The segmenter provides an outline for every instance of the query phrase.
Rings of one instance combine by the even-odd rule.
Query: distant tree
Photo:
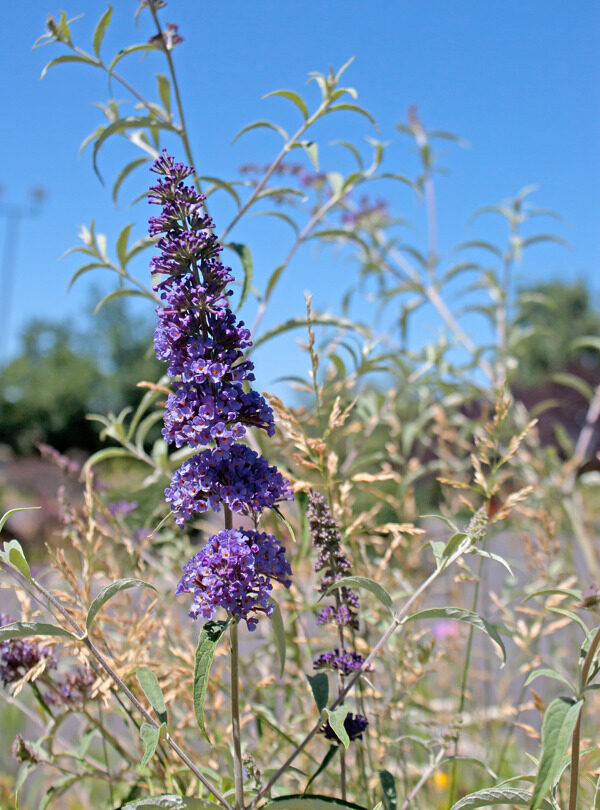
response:
[[[134,316],[123,301],[116,300],[101,310],[84,331],[79,331],[71,324],[38,319],[31,321],[23,331],[19,353],[2,371],[0,386],[0,441],[22,454],[31,453],[38,441],[47,442],[62,451],[73,448],[93,451],[100,446],[97,425],[86,418],[86,413],[115,411],[138,402],[141,394],[135,383],[142,379],[157,380],[162,371],[151,349],[151,328],[145,319]]]
[[[600,311],[593,306],[588,288],[582,281],[570,285],[557,280],[523,290],[519,300],[516,324],[526,335],[525,339],[520,341],[514,353],[518,363],[513,379],[520,385],[530,386],[546,381],[555,373],[569,371],[582,374],[586,378],[597,376],[600,371],[600,352],[584,347],[577,348],[573,346],[576,339],[588,336],[600,336]]]

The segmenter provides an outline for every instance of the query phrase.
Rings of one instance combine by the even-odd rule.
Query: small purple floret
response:
[[[0,678],[4,686],[19,680],[31,669],[45,659],[47,669],[56,669],[56,661],[49,647],[41,645],[37,642],[18,638],[15,638],[0,642]],[[16,621],[4,613],[0,613],[0,627]]]

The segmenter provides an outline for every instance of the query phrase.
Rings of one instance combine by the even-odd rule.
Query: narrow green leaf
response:
[[[99,59],[101,45],[108,27],[111,21],[113,9],[109,4],[106,10],[101,17],[95,29],[93,36],[93,48],[96,55]]]
[[[377,123],[371,114],[363,108],[357,105],[348,103],[337,104],[328,108],[327,112],[331,112],[346,111],[355,112],[367,118],[373,126],[377,129]]]
[[[158,85],[159,96],[164,107],[168,114],[171,115],[171,90],[170,83],[166,76],[160,74],[156,74]]]
[[[487,634],[500,648],[502,652],[503,664],[506,660],[506,651],[502,640],[495,626],[490,623],[478,614],[472,611],[464,609],[452,607],[435,607],[433,608],[423,609],[408,617],[405,621],[411,621],[419,619],[442,618],[448,618],[467,623],[479,630]]]
[[[245,302],[251,287],[253,276],[253,261],[250,249],[247,245],[234,242],[225,245],[237,253],[241,261],[244,275],[239,305],[240,309]]]
[[[85,464],[82,472],[85,473],[99,462],[114,458],[123,458],[134,459],[135,457],[130,450],[123,447],[109,447],[98,451],[88,458]]]
[[[332,711],[326,708],[323,711],[332,729],[340,741],[346,749],[349,747],[350,739],[344,725],[344,721],[348,713],[347,709],[348,708],[342,705]]]
[[[263,98],[264,99],[271,97],[282,97],[287,99],[293,103],[301,112],[305,120],[308,119],[309,115],[308,109],[302,97],[296,92],[288,90],[277,90],[266,94]]]
[[[304,150],[309,158],[316,172],[319,172],[318,146],[316,142],[312,141],[303,141],[299,144]]]
[[[552,375],[551,379],[555,382],[578,391],[581,395],[589,401],[591,401],[594,395],[594,391],[590,385],[581,378],[573,374],[564,372],[559,372]]]
[[[130,233],[134,223],[132,223],[125,226],[121,231],[116,244],[116,250],[119,261],[122,267],[126,267],[127,247]]]
[[[242,128],[235,136],[232,141],[232,144],[236,142],[243,134],[258,128],[268,128],[278,133],[286,143],[289,139],[289,135],[283,128],[269,121],[261,120],[252,123]]]
[[[273,607],[273,612],[271,618],[271,622],[273,630],[275,643],[280,661],[280,676],[283,676],[286,658],[286,640],[285,629],[281,612],[278,604],[271,596],[270,601]]]
[[[368,590],[393,614],[393,602],[391,597],[385,589],[380,584],[369,578],[358,576],[348,576],[340,579],[328,588],[326,594],[330,593],[335,589],[354,586]]]
[[[52,636],[65,637],[71,639],[77,639],[74,634],[60,627],[49,624],[37,622],[14,622],[0,627],[0,641],[5,641],[13,638],[17,638],[33,636]]]
[[[70,774],[59,778],[48,788],[38,807],[38,810],[45,810],[53,801],[61,796],[72,785],[79,781],[81,777],[77,774]]]
[[[100,136],[95,140],[93,151],[93,167],[98,177],[102,180],[97,164],[99,150],[109,137],[116,134],[121,134],[132,129],[141,129],[148,128],[165,129],[173,132],[173,125],[169,123],[152,116],[129,116],[124,118],[120,118],[104,127]]]
[[[326,314],[314,314],[311,319],[311,324],[315,325],[334,326],[341,329],[355,331],[365,335],[367,334],[367,329],[363,325],[344,318]],[[306,327],[308,323],[307,318],[292,318],[265,332],[254,342],[253,349],[264,343],[272,338],[290,330],[302,327]]]
[[[136,670],[136,676],[139,684],[161,723],[167,723],[167,713],[163,693],[156,676],[150,669],[143,667]]]
[[[383,793],[385,810],[396,810],[397,806],[397,795],[395,779],[393,775],[388,770],[381,770],[379,773],[379,778]]]
[[[130,54],[141,51],[146,51],[157,50],[161,47],[154,43],[138,43],[120,50],[115,56],[108,67],[108,73],[111,74],[118,63],[121,59]]]
[[[95,618],[105,603],[118,593],[122,591],[136,587],[144,587],[156,591],[154,586],[139,579],[131,578],[126,578],[117,580],[104,588],[95,598],[89,608],[86,619],[86,629],[89,630]]]
[[[258,211],[251,214],[250,216],[256,217],[261,216],[272,216],[281,219],[287,223],[294,231],[297,236],[299,233],[299,229],[297,225],[291,217],[283,212],[275,210],[267,210],[265,211]]]
[[[326,707],[329,697],[329,683],[327,675],[323,672],[320,672],[314,675],[306,675],[309,682],[317,708],[320,714]]]
[[[61,56],[56,57],[46,64],[42,71],[40,78],[43,79],[49,69],[59,64],[72,63],[82,63],[97,66],[98,62],[90,57],[66,54]]]
[[[141,290],[129,288],[122,288],[115,290],[104,297],[99,301],[94,310],[94,315],[104,306],[108,303],[119,298],[132,296],[146,298],[154,300],[152,296]]]
[[[444,561],[450,558],[458,549],[461,545],[468,537],[468,535],[462,532],[455,532],[450,538],[444,547],[441,558]]]
[[[530,810],[537,810],[548,793],[557,784],[563,769],[563,761],[569,747],[574,729],[582,707],[583,701],[573,703],[563,698],[556,698],[546,709],[542,726],[542,752],[536,781],[531,799]]]
[[[140,728],[140,736],[144,751],[140,766],[146,766],[154,755],[159,741],[159,728],[144,722]]]
[[[265,304],[268,302],[275,287],[282,273],[286,266],[284,263],[274,270],[269,278],[264,297]]]
[[[339,749],[339,745],[333,743],[329,748],[317,770],[315,772],[310,778],[306,785],[303,796],[307,794],[310,787],[319,775],[326,769],[337,753]]]
[[[496,787],[475,792],[464,797],[452,806],[452,810],[473,810],[477,808],[496,806],[528,806],[531,800],[531,794],[526,791],[518,789],[503,787]],[[538,806],[544,810],[552,810],[552,806],[548,801],[544,801]]]
[[[209,621],[203,627],[200,635],[195,657],[193,688],[194,709],[198,725],[210,745],[210,740],[205,726],[203,709],[212,662],[216,648],[230,621]]]
[[[146,157],[140,157],[130,162],[122,169],[113,185],[112,194],[112,199],[114,204],[117,205],[118,194],[122,184],[125,180],[137,167],[149,162],[150,162],[150,158]]]
[[[570,345],[571,350],[574,350],[584,348],[591,348],[596,350],[600,352],[600,337],[596,336],[584,336],[572,341]]]
[[[123,810],[128,807],[131,810],[213,810],[217,807],[214,803],[191,797],[171,794],[164,794],[135,800],[122,806]]]
[[[0,553],[0,559],[6,564],[18,570],[21,575],[31,581],[31,572],[21,545],[16,539],[12,540],[4,543],[3,549]],[[18,509],[11,511],[23,511]]]
[[[530,673],[523,686],[527,686],[532,682],[539,677],[547,677],[564,683],[570,690],[575,691],[573,684],[570,683],[569,680],[559,673],[551,669],[540,669]]]
[[[365,807],[339,799],[335,799],[325,796],[315,795],[293,794],[295,795],[281,796],[271,800],[266,804],[261,806],[261,810],[367,810]]]

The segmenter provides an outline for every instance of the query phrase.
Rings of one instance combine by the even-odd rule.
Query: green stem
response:
[[[461,716],[464,710],[472,648],[474,629],[472,625],[470,625],[465,660],[462,673],[460,698],[458,709],[458,715]],[[458,728],[454,744],[454,757],[451,774],[451,779],[448,810],[452,807],[455,801],[457,784],[456,785],[457,767],[457,758],[460,735]],[[473,596],[472,611],[476,613],[482,572],[483,557],[480,557],[476,582]]]
[[[572,738],[569,801],[568,810],[577,810],[580,748],[582,716],[583,712],[583,706],[579,714]],[[600,628],[598,628],[587,653],[583,664],[580,683],[581,691],[586,687],[591,667],[600,643]]]
[[[239,696],[239,655],[238,632],[238,622],[234,620],[231,624],[230,633],[231,667],[231,694],[232,724],[234,755],[235,808],[235,810],[244,810],[243,773],[241,743],[240,711]]]

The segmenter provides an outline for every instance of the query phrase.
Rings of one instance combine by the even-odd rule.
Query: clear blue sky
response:
[[[382,139],[399,139],[393,128],[414,102],[427,126],[455,131],[470,143],[469,149],[444,146],[449,174],[438,181],[441,250],[476,234],[465,226],[474,208],[512,195],[529,183],[541,186],[533,201],[560,212],[565,219],[557,231],[573,245],[570,252],[550,245],[533,253],[523,271],[528,279],[587,277],[598,297],[600,283],[598,239],[600,174],[598,165],[600,136],[600,5],[594,0],[566,3],[562,0],[368,0],[306,0],[302,3],[273,0],[171,0],[161,17],[178,23],[186,41],[174,51],[198,168],[205,174],[232,177],[242,162],[267,160],[279,144],[276,136],[253,134],[231,147],[232,136],[249,121],[267,117],[292,127],[296,114],[284,101],[260,99],[269,90],[286,87],[304,92],[307,73],[356,58],[346,77],[379,123]],[[54,47],[30,51],[48,13],[59,14],[49,0],[31,0],[3,4],[4,39],[0,55],[3,159],[0,174],[5,200],[21,204],[32,186],[43,184],[51,195],[40,217],[22,224],[8,348],[14,352],[18,330],[33,316],[78,318],[90,294],[85,283],[67,295],[67,283],[77,261],[57,258],[76,241],[77,225],[95,217],[99,230],[109,233],[109,242],[124,224],[136,221],[139,235],[144,231],[145,207],[113,209],[109,192],[93,174],[89,153],[78,159],[79,142],[102,121],[92,103],[109,97],[104,80],[89,69],[69,65],[52,70],[41,83],[38,76],[45,62],[62,51]],[[304,290],[311,289],[318,307],[335,309],[350,265],[331,274],[323,272],[327,265],[308,248],[297,256],[274,302],[280,318],[302,313]],[[108,54],[133,41],[143,41],[151,33],[148,21],[136,32],[132,19],[138,0],[114,0],[115,16],[103,47]],[[69,17],[86,13],[73,27],[76,40],[89,49],[91,32],[106,3],[96,0],[62,0]],[[255,238],[256,277],[263,280],[278,262],[273,243],[288,238],[284,225],[270,233],[263,222]],[[417,164],[407,141],[392,147],[390,170],[411,174]],[[369,127],[340,117],[337,124],[322,130],[323,138],[370,135]],[[422,212],[408,191],[393,191],[397,212],[422,223]],[[133,60],[128,75],[141,85],[163,66]],[[114,153],[108,148],[100,163],[108,179],[115,177]],[[125,188],[124,203],[142,189],[142,177]],[[243,227],[237,235],[242,242],[251,232]],[[0,230],[0,250],[4,249],[4,232]]]

